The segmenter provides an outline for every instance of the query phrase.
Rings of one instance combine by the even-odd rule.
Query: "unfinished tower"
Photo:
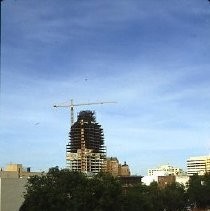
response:
[[[74,171],[80,171],[86,173],[92,173],[94,174],[104,170],[105,166],[106,154],[106,150],[104,144],[104,137],[103,130],[100,125],[96,122],[95,113],[91,111],[81,111],[78,116],[76,122],[71,126],[71,130],[69,136],[71,141],[67,144],[66,153],[67,167]]]

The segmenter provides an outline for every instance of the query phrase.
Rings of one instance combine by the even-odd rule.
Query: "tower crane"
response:
[[[101,102],[97,102],[85,103],[74,104],[73,101],[73,99],[71,99],[70,104],[66,105],[54,105],[53,107],[57,108],[61,107],[66,108],[70,108],[71,123],[71,127],[73,125],[74,121],[74,107],[80,106],[93,105],[101,104],[114,103],[118,103],[114,101]]]
[[[73,103],[73,99],[71,99],[70,104],[64,105],[54,105],[55,108],[70,108],[71,123],[71,127],[74,123],[74,107],[80,106],[93,105],[103,104],[110,103],[117,103],[113,101],[105,102],[99,102],[83,103],[75,104]],[[82,172],[86,172],[87,169],[86,168],[85,150],[85,142],[84,135],[83,120],[81,123],[82,128],[81,126],[81,170]],[[68,154],[69,156],[68,149],[68,145],[67,143],[66,160],[68,164]]]

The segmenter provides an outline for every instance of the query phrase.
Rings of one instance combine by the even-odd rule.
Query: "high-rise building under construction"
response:
[[[92,111],[82,111],[78,114],[77,121],[71,126],[71,130],[69,135],[70,139],[69,143],[67,144],[66,151],[66,155],[67,167],[74,171],[80,171],[86,173],[92,173],[94,174],[104,170],[105,169],[106,155],[106,149],[104,145],[104,137],[103,130],[99,124],[96,121],[95,113]]]

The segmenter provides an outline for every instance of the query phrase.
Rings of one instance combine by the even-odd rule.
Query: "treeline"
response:
[[[189,210],[190,207],[206,208],[210,206],[210,173],[203,176],[196,175],[190,178],[189,183],[187,188],[177,183],[170,184],[164,188],[160,188],[156,182],[151,183],[150,186],[139,184],[125,188],[121,182],[116,178],[112,177],[110,174],[100,173],[91,178],[86,177],[84,174],[77,172],[72,172],[66,169],[60,170],[56,167],[49,170],[48,174],[41,176],[33,176],[28,179],[28,183],[26,187],[25,200],[19,211],[100,211],[180,211]]]

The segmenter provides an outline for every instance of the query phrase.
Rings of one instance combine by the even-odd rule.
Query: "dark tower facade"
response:
[[[92,111],[82,111],[78,114],[77,121],[71,126],[71,130],[69,134],[70,142],[67,144],[66,153],[67,166],[74,171],[80,171],[86,173],[97,173],[104,170],[106,157],[106,150],[104,144],[104,136],[102,127],[96,121],[95,113]]]

